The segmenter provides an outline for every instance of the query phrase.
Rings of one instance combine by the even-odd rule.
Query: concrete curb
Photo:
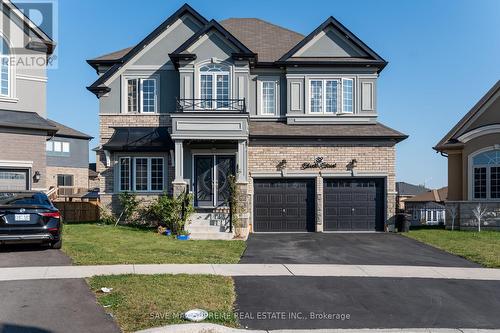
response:
[[[106,265],[84,266],[58,266],[36,267],[14,267],[0,268],[0,281],[85,278],[100,275],[135,274],[205,274],[227,276],[286,276],[321,277],[361,277],[384,278],[415,278],[438,279],[483,280],[500,281],[500,269],[451,267],[401,266],[373,265],[337,265],[325,264],[321,265],[311,264],[231,264],[156,264],[144,265]]]
[[[460,329],[438,328],[423,328],[401,329],[320,329],[298,330],[257,330],[237,329],[209,323],[194,323],[190,324],[186,324],[172,325],[138,331],[137,333],[267,333],[271,332],[276,333],[300,333],[305,332],[324,333],[355,333],[359,332],[364,333],[396,333],[400,332],[405,333],[487,333],[500,332],[500,330],[494,329]]]

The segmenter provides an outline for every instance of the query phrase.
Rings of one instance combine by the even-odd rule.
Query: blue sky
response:
[[[189,1],[188,3],[208,19],[222,19],[230,17],[258,17],[307,35],[331,14],[389,62],[378,82],[378,109],[381,122],[409,135],[409,139],[397,146],[397,179],[433,187],[445,186],[447,182],[446,159],[433,151],[432,147],[477,101],[500,77],[499,57],[500,53],[500,0],[376,0],[335,0],[298,2],[284,1],[211,1]],[[98,133],[98,99],[84,88],[98,77],[84,60],[136,44],[185,2],[181,1],[149,0],[138,1],[122,0],[59,0],[59,38],[58,43],[59,67],[49,71],[48,110],[49,117],[97,137]],[[97,139],[93,139],[91,147],[97,146]]]

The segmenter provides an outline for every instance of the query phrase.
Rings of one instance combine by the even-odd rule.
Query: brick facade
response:
[[[47,166],[47,181],[46,185],[50,188],[51,186],[56,187],[57,185],[57,174],[73,175],[73,186],[75,187],[89,189],[89,178],[88,176],[89,172],[88,168],[82,168],[60,167],[55,167]]]
[[[0,132],[0,141],[2,144],[2,153],[0,159],[3,163],[12,162],[12,167],[17,166],[15,161],[22,162],[32,162],[32,168],[31,173],[33,174],[39,170],[41,177],[37,183],[31,178],[32,189],[37,190],[44,190],[47,188],[46,184],[47,180],[45,144],[47,136],[43,135],[12,133]],[[10,165],[6,165],[8,168]]]
[[[323,177],[348,176],[351,172],[347,166],[353,159],[357,159],[357,165],[354,169],[354,176],[379,176],[387,179],[386,191],[387,195],[386,208],[387,213],[386,220],[391,220],[395,214],[396,199],[395,182],[395,155],[396,151],[394,145],[330,144],[326,143],[318,144],[261,144],[251,143],[248,148],[248,167],[250,178],[249,185],[249,193],[253,195],[252,182],[252,177],[261,174],[268,174],[277,177],[292,175],[296,176],[306,174],[316,181],[316,231],[322,231],[323,200],[322,193]],[[302,163],[307,162],[313,162],[317,156],[323,157],[325,162],[338,164],[336,168],[320,171],[316,169],[302,170]],[[285,169],[281,172],[276,168],[283,159],[287,161]]]
[[[171,127],[171,119],[169,115],[119,114],[100,114],[99,143],[100,146],[108,142],[114,132],[113,127]],[[99,186],[101,194],[101,201],[106,205],[110,207],[116,208],[118,204],[117,197],[112,195],[115,191],[114,186],[114,168],[113,164],[109,167],[106,166],[106,158],[103,150],[98,150],[96,158],[96,170],[99,174]],[[165,166],[168,178],[166,192],[173,193],[172,183],[175,173],[172,162],[169,158],[165,161],[168,164]],[[145,195],[147,200],[151,195]]]

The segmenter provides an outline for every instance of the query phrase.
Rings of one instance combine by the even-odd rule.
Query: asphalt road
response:
[[[308,329],[331,328],[488,328],[500,328],[500,281],[490,281],[425,279],[360,278],[303,277],[234,277],[237,295],[236,310],[243,326],[253,329]]]
[[[96,301],[95,297],[83,279],[62,279],[60,280],[40,280],[0,282],[0,333],[109,333],[121,332],[114,321]],[[0,247],[0,267],[31,266],[44,266],[71,265],[71,259],[59,250],[46,249],[31,245],[15,245],[17,246]]]
[[[251,234],[247,242],[247,248],[241,259],[240,263],[319,264],[380,265],[402,265],[452,267],[479,267],[481,266],[454,255],[400,235],[391,233],[284,233],[282,234]]]
[[[0,245],[0,267],[24,267],[47,266],[52,266],[71,265],[71,259],[60,250],[55,250],[39,245]]]

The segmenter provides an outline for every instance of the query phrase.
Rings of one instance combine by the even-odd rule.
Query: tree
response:
[[[477,221],[478,225],[478,232],[482,231],[481,230],[481,221],[487,211],[487,207],[482,207],[481,203],[478,203],[472,211]]]
[[[447,210],[452,220],[451,230],[453,231],[454,229],[455,220],[458,214],[458,205],[454,204],[451,204],[446,206],[446,210]]]

